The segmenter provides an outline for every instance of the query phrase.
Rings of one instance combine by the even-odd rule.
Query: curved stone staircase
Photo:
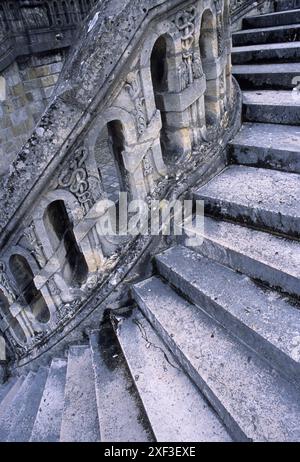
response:
[[[92,332],[86,345],[69,346],[67,359],[54,358],[51,365],[11,380],[0,389],[0,440],[5,441],[227,441],[300,441],[300,316],[299,312],[300,280],[300,97],[294,89],[293,78],[300,74],[300,9],[244,19],[244,30],[233,35],[233,54],[234,72],[244,92],[244,125],[229,147],[231,165],[206,185],[194,192],[194,198],[204,200],[206,205],[206,216],[203,246],[191,249],[179,244],[154,257],[154,276],[132,286],[133,306],[107,316],[99,331]]]

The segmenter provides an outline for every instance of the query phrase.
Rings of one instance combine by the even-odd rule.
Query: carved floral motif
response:
[[[76,149],[73,157],[69,163],[66,169],[62,171],[61,175],[59,176],[58,183],[61,188],[67,189],[76,196],[80,204],[87,204],[92,202],[92,196],[89,185],[88,176],[85,165],[85,162],[88,156],[88,152],[85,148],[81,147]]]
[[[145,112],[145,99],[142,93],[141,83],[140,76],[138,71],[134,72],[131,72],[127,77],[125,85],[125,88],[128,92],[135,107],[134,114],[136,119],[138,134],[141,136],[145,131],[147,126]]]

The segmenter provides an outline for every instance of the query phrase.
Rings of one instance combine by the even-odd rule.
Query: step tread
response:
[[[199,189],[196,194],[200,199],[210,198],[223,201],[223,202],[239,204],[247,207],[279,213],[283,216],[300,217],[300,174],[282,172],[268,169],[240,166],[230,166],[223,171],[207,184]]]
[[[118,326],[117,334],[127,362],[130,368],[132,376],[135,377],[137,387],[158,442],[176,442],[231,441],[230,437],[205,399],[178,365],[172,355],[167,349],[143,315],[136,309],[130,318],[123,319]]]
[[[0,404],[0,422],[1,424],[2,415],[7,412],[7,410],[10,406],[13,400],[17,394],[24,380],[24,377],[18,377],[17,379],[6,395],[3,399]]]
[[[12,378],[8,381],[1,385],[0,390],[0,407],[2,402],[3,401],[11,389],[15,384],[17,380],[17,378],[15,377],[13,378]]]
[[[271,106],[287,106],[300,107],[300,92],[285,91],[283,90],[279,91],[273,90],[262,90],[258,91],[243,91],[243,103],[248,105]]]
[[[284,25],[268,27],[264,27],[251,29],[245,29],[232,33],[233,37],[237,37],[249,34],[257,35],[257,33],[262,32],[283,31],[287,31],[293,29],[300,29],[300,23],[295,23],[297,24],[288,25]]]
[[[260,44],[237,46],[232,48],[232,52],[233,54],[238,53],[255,51],[268,50],[277,50],[281,49],[286,50],[284,49],[300,48],[300,41],[295,41],[297,42],[284,42],[280,43]]]
[[[9,435],[13,423],[17,418],[24,401],[28,395],[36,374],[30,371],[24,379],[19,387],[16,388],[16,392],[14,395],[12,400],[8,403],[7,403],[0,416],[0,441],[6,441]]]
[[[28,392],[22,394],[22,400],[20,404],[18,412],[15,415],[11,422],[11,428],[8,436],[7,441],[12,442],[28,442],[30,438],[35,419],[38,411],[48,374],[48,368],[44,367],[40,367],[31,382]],[[16,402],[15,407],[17,408]]]
[[[91,353],[89,346],[71,346],[69,349],[65,393],[63,414],[60,438],[61,442],[95,442],[100,441],[100,436],[94,380],[94,374],[92,366]]]
[[[195,382],[200,387],[211,402],[227,425],[238,439],[246,438],[257,441],[299,441],[300,437],[299,419],[300,415],[299,391],[288,382],[283,379],[274,371],[269,370],[261,360],[228,334],[221,326],[216,323],[200,309],[186,302],[169,287],[157,278],[152,278],[134,286],[134,290],[136,299],[146,315],[164,337],[164,341],[169,344],[189,372]]]
[[[247,74],[245,75],[254,74],[290,74],[292,73],[296,75],[300,75],[300,63],[277,63],[275,64],[246,64],[234,65],[232,69],[233,74]]]
[[[97,401],[100,427],[101,437],[101,442],[148,442],[153,441],[152,432],[148,429],[149,423],[144,420],[144,411],[126,364],[119,346],[114,344],[111,337],[108,340],[107,349],[102,343],[100,348],[100,342],[106,341],[105,334],[102,329],[101,333],[95,330],[90,336],[90,341],[95,379]],[[115,337],[111,328],[110,333]]]
[[[271,17],[284,16],[288,14],[294,14],[295,12],[299,12],[300,14],[300,9],[298,8],[294,8],[296,9],[291,9],[282,11],[278,11],[270,13],[263,13],[263,14],[246,17],[245,19],[250,19],[254,21],[258,18],[267,18]]]
[[[258,147],[270,150],[275,149],[284,151],[300,153],[300,127],[294,126],[276,124],[244,123],[241,128],[241,129],[230,143],[232,145],[252,147]]]
[[[53,359],[50,368],[47,380],[34,424],[30,440],[32,442],[59,442],[61,424],[64,401],[64,392],[66,377],[67,364],[66,360],[58,359]]]
[[[205,243],[198,249],[201,254],[211,258],[215,256],[220,259],[220,263],[225,264],[238,271],[245,272],[253,278],[268,282],[270,286],[276,287],[281,287],[285,291],[294,295],[300,296],[300,246],[299,242],[256,230],[233,223],[206,217],[205,220],[205,227],[203,235],[206,241],[212,242],[213,248]],[[243,258],[236,259],[237,254]]]
[[[181,284],[183,290],[195,302],[196,296],[207,310],[213,310],[212,301],[215,306],[221,307],[226,313],[230,314],[232,319],[246,326],[269,344],[291,360],[298,372],[300,361],[300,321],[299,310],[276,292],[260,287],[248,277],[238,273],[210,259],[203,257],[195,252],[182,246],[176,246],[157,256],[156,260],[159,270],[164,277],[176,275],[176,280],[169,282]],[[217,312],[213,311],[212,314],[221,315],[219,308]]]

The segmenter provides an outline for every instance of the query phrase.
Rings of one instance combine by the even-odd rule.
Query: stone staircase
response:
[[[86,345],[69,346],[67,358],[53,358],[51,365],[14,378],[0,388],[0,441],[101,441],[105,442],[168,441],[300,441],[300,245],[300,92],[293,91],[293,78],[300,74],[300,10],[293,10],[244,19],[244,30],[233,35],[233,54],[234,72],[244,92],[243,127],[229,145],[230,165],[209,183],[194,192],[194,198],[205,201],[206,215],[203,245],[194,249],[178,244],[154,257],[154,276],[132,286],[133,306],[107,315],[99,331],[92,332]]]

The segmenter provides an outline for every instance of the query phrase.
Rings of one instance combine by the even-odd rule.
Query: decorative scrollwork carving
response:
[[[45,266],[46,260],[41,242],[37,239],[34,223],[31,223],[29,227],[24,230],[23,234],[24,236],[28,241],[31,247],[31,251],[41,267]]]
[[[7,299],[10,304],[13,304],[16,300],[16,296],[11,284],[10,283],[6,273],[6,267],[4,263],[0,261],[0,288],[3,292]]]
[[[153,167],[151,162],[149,158],[149,154],[151,153],[152,149],[151,147],[145,155],[143,159],[143,168],[144,176],[146,177],[152,174],[153,172]]]
[[[58,185],[63,188],[68,190],[76,196],[80,204],[87,204],[92,202],[92,197],[89,186],[88,175],[85,166],[85,162],[88,156],[88,152],[85,148],[81,147],[76,149],[74,155],[72,159],[69,163],[67,168],[63,171],[59,177],[58,181]]]
[[[196,15],[196,6],[191,7],[177,13],[174,23],[181,34],[182,53],[182,57],[183,61],[179,69],[181,85],[181,90],[184,90],[189,84],[193,83],[194,78],[193,65],[193,46],[195,39],[195,25],[194,23]]]
[[[135,115],[139,137],[145,132],[147,126],[145,112],[145,99],[142,94],[141,84],[139,72],[137,71],[135,72],[131,72],[127,77],[125,85],[125,88],[128,92],[135,107],[134,115]]]

